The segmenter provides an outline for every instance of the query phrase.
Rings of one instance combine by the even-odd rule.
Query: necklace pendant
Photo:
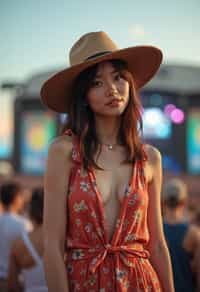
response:
[[[113,150],[113,145],[109,144],[108,147],[109,150]]]

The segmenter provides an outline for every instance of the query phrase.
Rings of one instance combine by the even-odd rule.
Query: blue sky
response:
[[[141,44],[150,44],[159,46],[164,52],[164,62],[198,65],[200,66],[200,0],[173,0],[161,1],[155,0],[151,1],[137,0],[103,0],[99,1],[77,0],[72,1],[68,0],[0,0],[0,82],[11,79],[12,80],[22,81],[37,72],[67,65],[68,59],[68,52],[73,43],[83,34],[90,31],[105,30],[121,48]]]

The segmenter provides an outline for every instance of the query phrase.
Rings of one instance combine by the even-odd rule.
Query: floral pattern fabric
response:
[[[86,173],[82,174],[82,162],[77,138],[69,130],[64,134],[73,136],[73,145],[72,158],[74,162],[69,181],[69,191],[67,199],[67,217],[68,223],[66,237],[66,255],[65,259],[70,291],[105,292],[161,292],[160,284],[156,273],[150,263],[149,258],[149,253],[145,247],[148,243],[149,237],[147,222],[148,193],[143,172],[143,161],[136,161],[131,179],[125,193],[121,206],[114,233],[111,240],[109,242],[107,227],[102,198],[97,186],[94,172],[92,168]]]

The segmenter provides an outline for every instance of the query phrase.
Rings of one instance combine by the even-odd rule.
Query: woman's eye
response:
[[[98,80],[94,80],[92,83],[92,87],[100,87],[102,85],[102,81]]]
[[[120,74],[116,74],[114,78],[115,78],[116,81],[120,80],[122,77]]]

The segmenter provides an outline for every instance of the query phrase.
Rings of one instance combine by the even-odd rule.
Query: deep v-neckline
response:
[[[102,217],[103,217],[103,226],[105,237],[106,244],[113,245],[115,241],[117,234],[118,229],[117,227],[117,223],[119,222],[121,223],[125,214],[124,211],[128,197],[133,191],[133,181],[135,181],[136,169],[136,164],[137,162],[133,163],[132,164],[132,170],[130,178],[127,186],[123,194],[122,201],[120,204],[119,210],[117,215],[116,218],[114,226],[114,230],[111,235],[110,240],[109,237],[108,222],[103,201],[103,198],[101,193],[97,184],[96,176],[93,167],[90,167],[88,174],[89,177],[94,191],[97,197],[98,202]]]

